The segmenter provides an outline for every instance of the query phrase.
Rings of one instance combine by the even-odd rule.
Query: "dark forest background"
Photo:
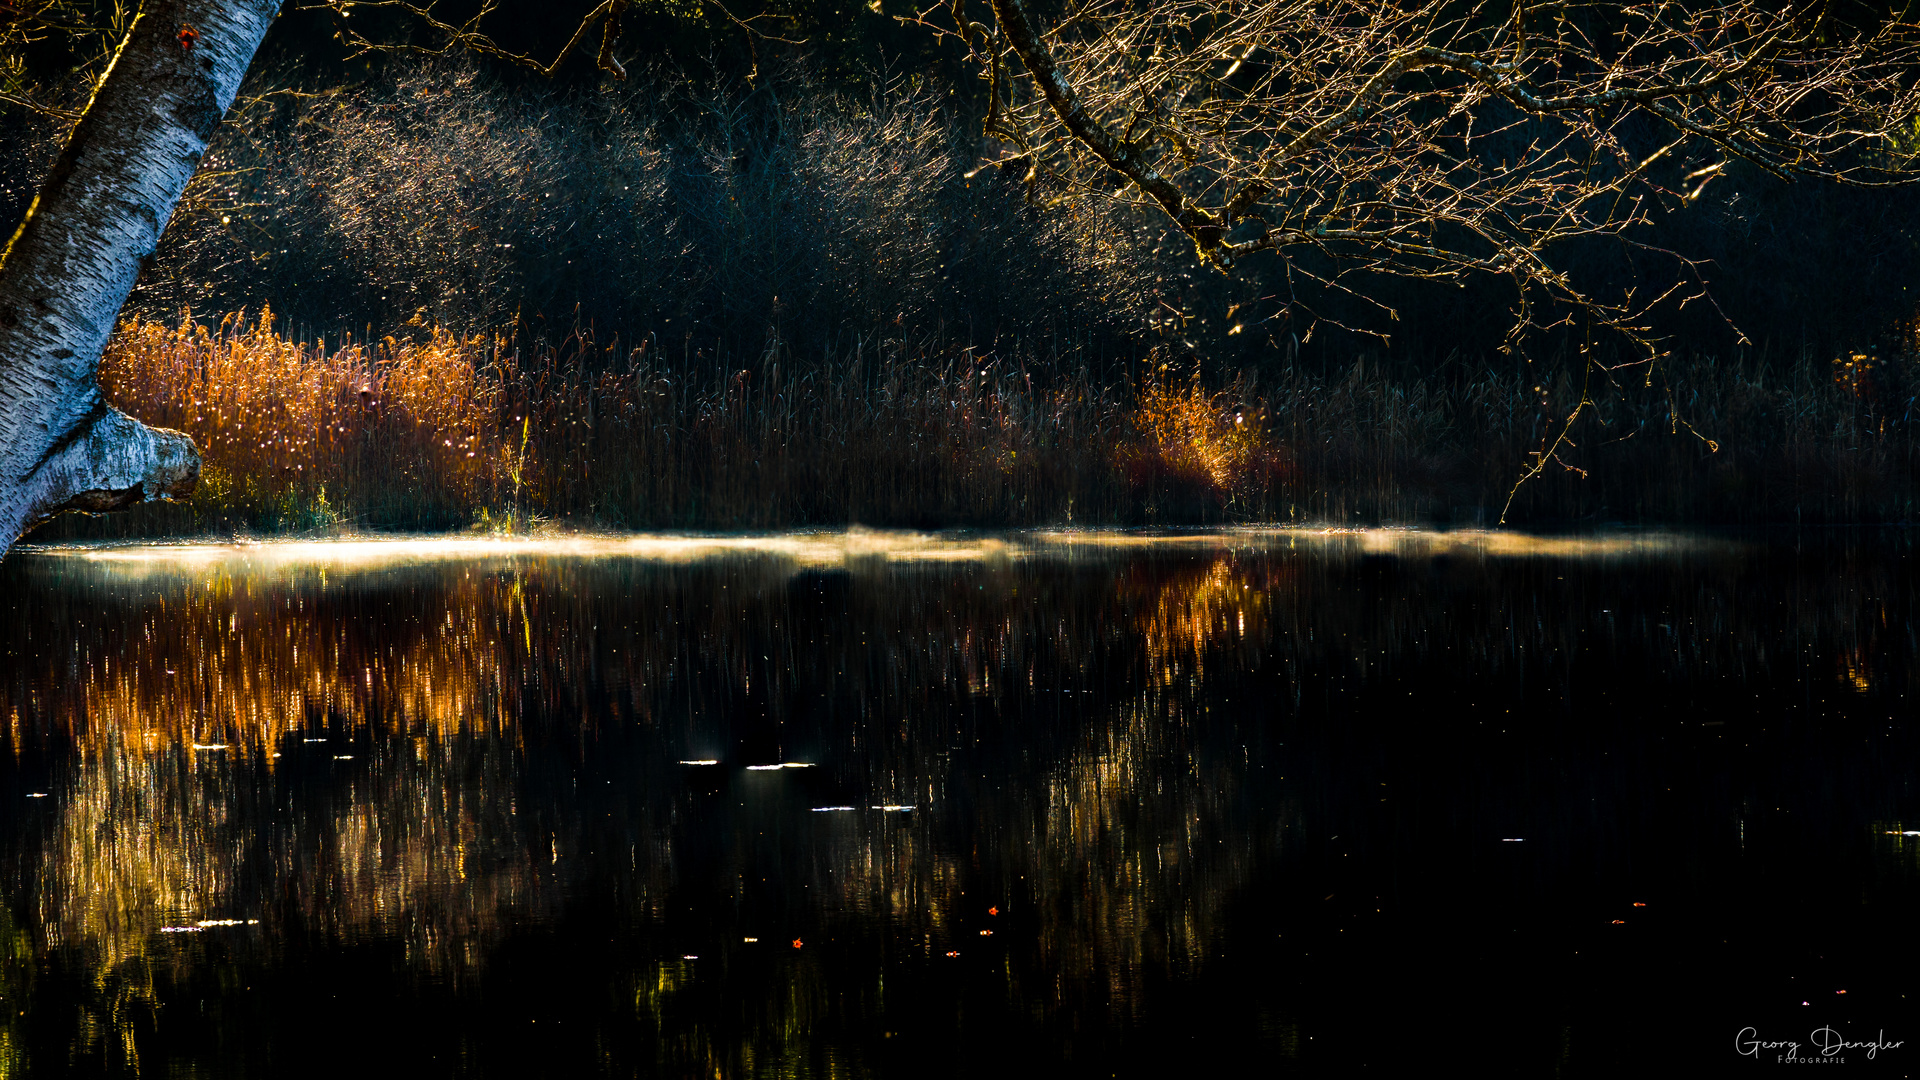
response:
[[[635,5],[626,15],[618,52],[632,75],[624,82],[596,69],[584,47],[552,78],[493,59],[394,52],[350,56],[332,11],[288,8],[269,36],[234,114],[132,303],[138,313],[219,312],[270,302],[310,333],[399,325],[420,316],[456,327],[497,327],[504,319],[589,320],[606,331],[692,338],[694,348],[753,353],[774,333],[793,344],[914,326],[980,344],[1055,335],[1100,355],[1137,353],[1144,337],[1231,369],[1281,358],[1348,366],[1358,352],[1417,369],[1490,362],[1511,320],[1512,292],[1495,280],[1459,287],[1390,280],[1355,283],[1398,318],[1288,276],[1273,258],[1226,278],[1197,270],[1186,244],[1146,216],[1078,204],[1048,209],[1049,193],[979,164],[999,152],[977,135],[981,86],[927,30],[899,22],[910,6],[796,1],[722,9],[669,0]],[[1690,209],[1665,211],[1630,244],[1601,240],[1559,258],[1595,294],[1658,293],[1678,277],[1703,280],[1713,299],[1661,310],[1655,327],[1678,353],[1763,356],[1780,363],[1886,344],[1913,312],[1920,260],[1920,194],[1779,181],[1737,164]],[[56,147],[59,121],[0,106],[0,217],[18,220]],[[544,61],[557,53],[590,4],[505,4],[483,24],[498,43]],[[13,77],[82,97],[77,64],[99,43],[48,40]],[[371,39],[431,46],[433,34],[408,16],[375,13],[352,20]]]
[[[1319,385],[1357,385],[1362,371],[1386,393],[1422,394],[1500,379],[1541,396],[1520,444],[1536,438],[1580,374],[1578,334],[1532,341],[1526,357],[1501,352],[1516,298],[1499,280],[1453,284],[1347,279],[1366,300],[1314,287],[1275,256],[1249,262],[1227,277],[1198,267],[1189,246],[1151,217],[1118,206],[1057,200],[1044,184],[985,165],[999,151],[979,136],[982,84],[896,0],[715,6],[668,0],[630,8],[617,52],[631,75],[623,81],[597,69],[586,47],[551,77],[492,58],[398,50],[356,55],[339,40],[335,13],[289,7],[268,37],[241,97],[132,298],[128,313],[164,321],[272,307],[291,337],[332,341],[448,329],[553,343],[587,327],[597,343],[647,341],[691,367],[727,372],[775,354],[800,367],[891,340],[895,353],[1017,356],[1035,370],[1124,385],[1142,358],[1229,379],[1292,383],[1306,408]],[[1655,310],[1653,328],[1673,354],[1656,387],[1627,380],[1613,393],[1657,395],[1627,411],[1686,419],[1702,436],[1774,452],[1767,426],[1797,390],[1847,380],[1867,424],[1902,432],[1917,420],[1909,348],[1920,272],[1920,192],[1783,183],[1736,163],[1688,209],[1657,210],[1652,227],[1557,253],[1559,263],[1595,296],[1657,295],[1679,279],[1703,284],[1708,296]],[[0,216],[17,221],[56,150],[62,121],[0,104]],[[6,79],[77,109],[108,34],[48,41],[11,61]],[[558,51],[590,5],[506,3],[484,25],[497,43],[545,61]],[[1496,506],[1514,461],[1473,469],[1437,502]],[[371,40],[434,46],[418,20],[376,11],[353,20]],[[1735,397],[1741,385],[1785,388],[1736,419],[1700,405],[1700,386]],[[1456,403],[1446,410],[1447,453],[1471,453],[1459,425],[1506,423]],[[1617,491],[1606,510],[1552,502],[1555,516],[1634,514]],[[1906,514],[1909,447],[1897,483],[1875,516]],[[1686,516],[1684,483],[1643,512]],[[1870,387],[1843,369],[1848,356],[1873,356]],[[1748,494],[1705,516],[1739,519]]]

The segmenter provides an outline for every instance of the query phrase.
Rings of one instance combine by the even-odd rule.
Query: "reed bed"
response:
[[[133,321],[123,326],[103,361],[102,379],[110,400],[147,421],[189,432],[204,451],[206,481],[190,503],[148,515],[160,529],[291,531],[345,524],[382,528],[523,528],[543,518],[615,528],[763,528],[850,522],[927,527],[1116,519],[1113,447],[1128,425],[1120,397],[1080,373],[1044,381],[1015,361],[954,348],[911,350],[902,342],[856,343],[822,363],[801,367],[778,347],[742,366],[666,352],[651,338],[630,349],[578,331],[554,346],[517,348],[503,340],[414,328],[412,338],[324,345],[281,337],[265,314],[231,316],[214,326]]]
[[[596,528],[766,529],[854,524],[905,527],[1219,523],[1241,521],[1450,524],[1620,522],[1703,524],[1898,522],[1915,518],[1917,364],[1908,354],[1767,366],[1694,359],[1600,388],[1569,363],[1550,384],[1460,366],[1427,379],[1403,379],[1360,363],[1332,375],[1293,365],[1221,379],[1154,357],[1104,381],[1054,355],[980,352],[935,341],[856,341],[809,362],[782,342],[743,363],[664,348],[656,339],[601,343],[583,331],[538,347],[420,326],[376,341],[304,342],[279,334],[265,311],[208,324],[130,321],[120,329],[101,366],[108,398],[146,421],[189,432],[205,452],[204,485],[189,502],[110,519],[68,520],[46,527],[41,538],[362,528],[523,530],[541,522]],[[1508,503],[1515,481],[1567,428],[1568,438]],[[1591,403],[1565,427],[1584,393]]]
[[[148,422],[190,433],[204,454],[202,486],[188,506],[193,522],[284,530],[330,526],[346,517],[438,528],[470,519],[476,507],[491,505],[511,462],[498,423],[505,387],[494,375],[501,343],[432,330],[419,342],[346,343],[336,348],[292,340],[274,333],[272,312],[263,310],[255,319],[238,312],[212,327],[185,320],[171,327],[138,319],[123,325],[102,361],[102,382],[110,401]]]

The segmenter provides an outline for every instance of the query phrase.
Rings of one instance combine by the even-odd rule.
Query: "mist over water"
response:
[[[27,550],[0,564],[0,815],[0,1064],[19,1069],[214,1076],[365,1071],[530,1076],[1175,1075],[1216,1068],[1315,1076],[1472,1060],[1475,1073],[1613,1075],[1659,1060],[1739,1067],[1738,1031],[1803,1042],[1816,1027],[1911,1044],[1848,1063],[1905,1072],[1920,1058],[1910,917],[1920,896],[1912,540],[1897,531],[1539,539],[1510,534],[1280,531],[1192,534],[652,536],[528,542],[426,541]]]

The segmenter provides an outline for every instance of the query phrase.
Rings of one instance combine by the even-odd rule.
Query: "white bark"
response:
[[[62,510],[102,511],[189,493],[198,479],[199,453],[182,433],[148,427],[105,404],[97,379],[98,361],[144,259],[150,256],[282,0],[147,0],[25,219],[0,258],[0,555],[30,526]]]

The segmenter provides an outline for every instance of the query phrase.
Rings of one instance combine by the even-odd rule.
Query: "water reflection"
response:
[[[274,773],[268,759],[147,745],[95,746],[95,754],[54,797],[59,808],[39,886],[39,921],[49,949],[82,950],[108,971],[163,945],[159,932],[231,931],[266,940],[283,936],[296,913],[303,930],[341,937],[384,936],[405,942],[408,961],[427,971],[471,965],[508,914],[542,907],[542,881],[509,805],[488,796],[491,790],[512,790],[516,763],[512,746],[494,738],[445,742],[424,738],[374,749],[375,760],[345,778],[344,789],[311,799],[300,783]],[[343,767],[352,755],[333,756]]]
[[[1427,918],[1475,927],[1494,910],[1528,910],[1529,940],[1581,941],[1587,904],[1628,878],[1675,907],[1747,879],[1741,859],[1838,846],[1861,852],[1860,874],[1902,897],[1919,867],[1898,820],[1914,820],[1902,702],[1912,690],[1911,580],[1896,541],[1805,549],[1642,536],[1563,541],[1484,534],[1246,532],[1221,535],[1038,534],[993,538],[837,534],[760,539],[654,538],[89,549],[33,553],[0,565],[0,711],[11,733],[14,840],[1,856],[7,903],[42,983],[0,985],[37,1003],[0,1026],[0,1053],[93,1067],[159,1060],[186,1072],[292,1059],[291,1029],[274,1005],[232,989],[329,960],[333,986],[391,986],[417,1009],[452,1009],[413,1064],[461,1058],[479,1069],[859,1076],[990,1030],[1049,1060],[1146,1068],[1184,1023],[1240,1032],[1237,1054],[1303,1055],[1302,1031],[1338,1029],[1328,1004],[1367,995],[1312,956],[1435,972],[1397,934]],[[224,1018],[188,1021],[176,1004],[212,993]],[[176,1034],[198,1023],[224,1034],[203,1046]]]

